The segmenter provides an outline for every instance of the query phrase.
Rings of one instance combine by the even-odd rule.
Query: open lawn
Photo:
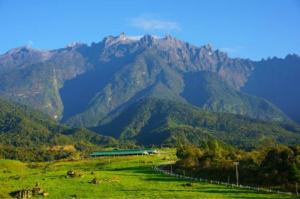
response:
[[[60,161],[48,163],[22,163],[18,161],[8,160],[0,160],[0,198],[10,198],[10,192],[26,188],[33,188],[37,182],[49,195],[47,198],[293,198],[292,196],[275,194],[259,193],[243,189],[230,188],[220,185],[214,185],[206,183],[193,182],[191,186],[183,186],[189,181],[183,180],[179,180],[173,177],[163,175],[152,170],[152,166],[158,164],[175,159],[174,152],[170,150],[158,155],[144,156],[116,157],[112,158],[105,157],[94,159],[89,159],[74,161]],[[73,170],[82,175],[77,177],[65,177],[68,170]],[[98,180],[99,184],[89,183],[95,178]]]

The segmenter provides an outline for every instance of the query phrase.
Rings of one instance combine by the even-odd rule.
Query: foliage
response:
[[[139,156],[117,157],[105,157],[94,159],[84,159],[73,161],[66,161],[62,160],[58,161],[37,163],[25,163],[17,161],[7,160],[0,160],[0,198],[10,198],[9,193],[17,190],[34,187],[36,183],[49,193],[48,199],[61,198],[71,198],[76,196],[78,198],[157,198],[221,198],[225,199],[230,198],[293,198],[293,196],[278,194],[266,193],[262,193],[250,190],[227,187],[223,185],[218,185],[201,182],[193,182],[193,186],[183,186],[188,183],[191,183],[187,180],[181,179],[159,173],[153,170],[153,165],[165,164],[165,157],[169,157],[172,161],[175,157],[175,150],[171,149],[162,149],[160,155]],[[83,174],[80,178],[67,178],[66,173],[71,170],[77,171]],[[96,178],[100,184],[95,184],[89,183]]]
[[[199,162],[198,160],[203,154],[203,152],[198,148],[192,145],[185,145],[183,146],[182,146],[177,149],[176,156],[181,160],[177,161],[177,163],[179,166],[184,168],[191,169],[195,168],[199,166]]]
[[[299,163],[300,155],[299,146],[295,146],[297,147],[284,147],[271,149],[266,155],[260,166],[261,174],[265,180],[269,183],[280,184],[286,184],[291,183],[300,182],[300,161]]]
[[[117,146],[118,142],[113,138],[100,135],[83,128],[76,129],[72,129],[66,126],[60,125],[55,122],[42,113],[33,110],[25,106],[11,103],[0,99],[0,154],[2,158],[17,159],[31,161],[48,161],[67,157],[73,153],[65,149],[59,150],[50,150],[52,147],[70,145],[75,147],[75,150],[86,151],[105,146]]]
[[[226,181],[230,179],[235,179],[234,166],[234,162],[239,162],[239,181],[243,184],[258,185],[268,187],[281,188],[279,189],[294,191],[295,189],[295,184],[300,182],[300,160],[299,146],[290,147],[283,145],[278,145],[274,147],[269,147],[262,149],[258,149],[246,152],[238,149],[230,148],[225,148],[216,141],[209,141],[211,142],[206,144],[210,147],[198,147],[190,145],[184,146],[179,146],[176,154],[179,159],[176,163],[176,167],[179,171],[184,170],[188,171],[191,175],[197,175],[204,176],[207,178],[213,178],[217,180]]]
[[[94,130],[118,138],[134,140],[138,143],[145,145],[158,145],[175,146],[179,142],[186,142],[198,145],[203,141],[214,139],[221,140],[226,143],[246,149],[251,149],[268,140],[273,140],[276,142],[288,144],[296,144],[300,143],[300,127],[293,123],[266,122],[249,118],[244,116],[222,113],[212,113],[188,104],[164,99],[150,98],[146,98],[133,105],[126,109],[120,115],[107,119],[111,121],[92,129]]]

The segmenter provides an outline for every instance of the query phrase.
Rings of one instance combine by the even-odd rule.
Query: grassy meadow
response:
[[[293,196],[264,193],[260,193],[243,189],[230,188],[222,185],[216,185],[200,182],[193,182],[191,186],[184,186],[188,181],[164,175],[153,171],[152,166],[158,164],[165,163],[176,159],[174,150],[164,150],[160,155],[119,157],[104,157],[100,158],[71,161],[63,161],[35,163],[24,163],[13,160],[0,160],[0,198],[10,198],[10,192],[22,189],[30,189],[34,187],[36,183],[50,195],[46,198],[293,198]],[[83,176],[73,177],[67,177],[68,170],[73,170]],[[89,183],[95,178],[98,180],[99,184]]]

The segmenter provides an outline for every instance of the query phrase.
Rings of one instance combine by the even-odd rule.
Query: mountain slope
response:
[[[23,147],[27,148],[36,147],[43,145],[58,145],[82,143],[91,144],[106,145],[116,143],[114,139],[97,134],[86,129],[72,129],[68,127],[57,124],[54,120],[48,118],[48,116],[40,112],[35,111],[25,106],[10,103],[0,98],[0,144],[8,145],[16,147]]]
[[[201,107],[206,110],[214,112],[222,112],[233,113],[241,115],[246,115],[250,117],[262,120],[284,121],[286,117],[279,109],[269,102],[261,98],[257,97],[238,91],[234,89],[228,85],[223,81],[214,73],[202,72],[196,73],[187,73],[184,78],[185,86],[184,90],[182,94],[187,101],[192,104],[196,106]]]
[[[300,127],[292,123],[287,124],[271,122],[265,122],[248,118],[243,116],[230,114],[215,113],[211,113],[187,104],[168,100],[152,98],[146,98],[124,110],[121,114],[111,119],[105,124],[101,125],[93,130],[104,132],[104,134],[113,136],[122,139],[130,139],[146,145],[157,144],[175,144],[180,140],[184,140],[191,143],[198,144],[204,140],[211,138],[220,139],[227,143],[235,145],[244,148],[250,148],[256,146],[266,139],[273,139],[281,143],[292,144],[300,143]]]
[[[53,118],[73,126],[79,126],[90,127],[100,125],[108,116],[118,114],[127,107],[143,98],[151,96],[163,99],[171,99],[181,102],[191,103],[209,111],[235,113],[252,117],[257,119],[281,121],[289,120],[275,105],[271,104],[274,98],[267,98],[269,101],[246,94],[246,84],[251,75],[256,73],[256,63],[247,59],[231,59],[227,54],[213,48],[209,45],[198,47],[171,37],[157,38],[147,35],[137,40],[131,38],[122,33],[118,36],[109,36],[97,43],[93,43],[89,46],[84,44],[76,44],[60,49],[49,51],[38,50],[25,47],[12,50],[0,56],[0,95],[23,104],[31,106],[48,114]]]
[[[88,69],[89,64],[85,62],[83,57],[76,51],[77,47],[61,49],[52,51],[47,51],[37,50],[26,47],[21,47],[23,48],[14,49],[0,56],[0,95],[10,99],[19,103],[25,104],[40,110],[50,115],[56,119],[60,118],[63,110],[63,106],[59,92],[59,89],[62,87],[65,80],[70,79]]]
[[[259,119],[284,121],[288,119],[282,112],[273,105],[265,100],[241,93],[237,90],[216,72],[208,71],[202,71],[202,69],[195,69],[191,68],[192,73],[183,69],[174,67],[175,63],[171,63],[168,61],[174,62],[173,58],[169,60],[165,58],[165,54],[163,54],[157,46],[151,46],[151,48],[147,48],[131,57],[125,65],[116,67],[118,69],[114,71],[108,80],[103,85],[96,84],[97,79],[101,79],[103,72],[101,74],[94,70],[87,72],[84,76],[91,77],[95,77],[94,82],[91,78],[87,80],[93,89],[96,85],[100,88],[88,102],[83,111],[76,114],[65,120],[67,124],[74,126],[95,126],[101,123],[106,116],[115,112],[122,110],[131,104],[144,97],[151,96],[164,99],[175,99],[180,102],[188,102],[211,111],[220,112],[225,112],[241,114]],[[77,78],[66,83],[71,88],[76,88],[76,90],[83,90],[85,83],[76,80]],[[78,98],[71,95],[73,93],[64,89],[60,90],[63,97],[67,92],[72,102],[65,103],[69,105],[78,102],[87,95]],[[190,99],[198,101],[203,101],[203,103],[193,103]],[[76,110],[78,106],[72,106],[70,110]],[[199,92],[202,95],[192,95]],[[200,81],[196,82],[198,78]],[[214,53],[219,54],[219,52]]]
[[[181,79],[177,74],[170,70],[165,62],[151,50],[145,50],[132,59],[132,61],[126,65],[124,65],[117,71],[113,75],[103,88],[98,92],[95,95],[91,100],[86,110],[67,121],[67,123],[72,125],[81,124],[84,126],[95,126],[106,116],[113,111],[129,105],[139,99],[149,95],[154,95],[163,98],[168,98],[175,97],[180,99],[180,97],[177,90],[181,88],[176,85]]]
[[[296,55],[289,55],[283,59],[274,58],[257,62],[255,69],[247,82],[242,89],[245,92],[262,97],[268,100],[274,104],[282,110],[294,120],[300,124],[300,90],[297,85],[300,85],[300,57]]]

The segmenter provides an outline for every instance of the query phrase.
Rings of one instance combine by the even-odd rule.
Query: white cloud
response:
[[[231,47],[221,47],[220,50],[226,52],[230,54],[234,54],[240,52],[242,50],[243,50],[244,47],[242,46],[233,46]]]
[[[134,40],[138,40],[142,38],[144,36],[142,35],[127,35],[129,36],[125,36],[129,39]]]
[[[131,25],[135,27],[140,28],[147,31],[176,31],[180,30],[180,28],[179,24],[173,21],[162,20],[160,19],[148,17],[138,17],[131,19]]]
[[[131,40],[139,40],[145,35],[126,35],[126,39],[127,38]],[[150,35],[153,37],[157,39],[163,38],[161,36],[155,35]]]
[[[34,43],[32,40],[28,40],[26,44],[26,46],[31,47],[35,44]]]

